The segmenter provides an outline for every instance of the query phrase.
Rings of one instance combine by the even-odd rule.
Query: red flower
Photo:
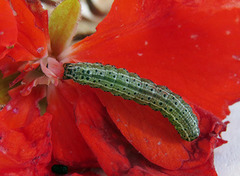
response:
[[[115,1],[109,14],[99,26],[96,33],[71,47],[67,48],[66,40],[60,41],[66,35],[66,31],[61,39],[56,31],[52,34],[54,23],[50,24],[50,43],[49,38],[47,12],[42,9],[38,0],[31,1],[17,0],[9,2],[5,0],[0,0],[1,13],[0,18],[0,67],[5,77],[19,71],[20,74],[11,85],[16,84],[9,92],[11,99],[0,113],[0,135],[0,173],[16,173],[20,175],[42,175],[50,172],[51,166],[56,162],[70,167],[70,172],[78,171],[84,172],[81,168],[101,167],[107,175],[216,175],[213,163],[213,149],[224,143],[219,135],[227,126],[220,121],[229,113],[228,105],[234,103],[240,96],[239,81],[240,67],[239,57],[240,36],[239,19],[240,9],[233,1],[211,1],[207,2],[191,1],[161,1],[157,0],[145,1],[138,0],[128,1]],[[140,105],[132,101],[128,101],[97,89],[79,85],[70,80],[62,80],[63,66],[64,62],[100,62],[113,65],[127,69],[153,81],[158,84],[165,85],[185,99],[193,108],[199,119],[201,132],[200,137],[192,142],[182,140],[172,125],[158,112],[152,111],[149,107]],[[43,106],[47,101],[46,113]],[[55,47],[59,44],[63,48]]]

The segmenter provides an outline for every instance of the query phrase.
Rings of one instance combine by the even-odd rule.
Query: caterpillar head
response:
[[[72,78],[72,73],[73,65],[70,63],[65,63],[64,65],[63,63],[64,71],[63,80],[70,79]]]

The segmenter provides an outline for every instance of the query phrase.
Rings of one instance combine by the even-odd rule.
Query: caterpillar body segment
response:
[[[199,136],[200,131],[198,125],[198,120],[196,116],[193,112],[191,107],[178,95],[174,93],[165,86],[157,85],[151,81],[147,79],[141,78],[135,73],[131,73],[126,70],[127,69],[119,68],[118,69],[114,66],[110,65],[103,65],[100,63],[89,63],[84,62],[80,63],[70,63],[64,64],[64,79],[71,79],[80,84],[102,89],[104,91],[110,92],[116,96],[120,96],[125,99],[134,101],[138,103],[143,105],[147,105],[156,111],[160,111],[164,117],[168,118],[180,135],[184,140],[191,141],[195,139]]]

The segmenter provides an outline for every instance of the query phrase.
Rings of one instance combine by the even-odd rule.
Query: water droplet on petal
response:
[[[193,34],[189,37],[192,39],[196,40],[198,37],[198,35],[197,34]]]
[[[6,154],[7,153],[7,149],[3,148],[5,147],[0,146],[0,151],[1,153]]]
[[[150,141],[146,138],[144,138],[144,141],[147,143]]]
[[[11,105],[6,105],[6,110],[9,111],[13,108],[12,107]]]
[[[39,47],[37,50],[38,53],[41,53],[44,49],[44,47]]]
[[[230,32],[232,31],[228,30],[224,32],[227,34],[225,35],[230,35],[232,33]]]
[[[236,60],[240,61],[240,56],[236,55],[232,55],[232,58]]]
[[[12,112],[16,114],[20,111],[19,110],[18,108],[15,108],[11,111],[14,111]]]
[[[235,20],[236,23],[238,24],[240,20],[238,16]]]
[[[200,49],[199,45],[197,44],[194,46],[198,49]]]
[[[143,53],[137,53],[138,56],[143,56]]]
[[[17,16],[17,12],[13,9],[12,8],[12,12],[14,16]]]

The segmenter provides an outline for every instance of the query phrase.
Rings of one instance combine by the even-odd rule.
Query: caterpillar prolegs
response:
[[[109,65],[104,65],[100,63],[89,63],[84,62],[80,63],[68,63],[64,64],[64,79],[72,79],[76,82],[83,85],[88,85],[95,88],[99,88],[104,91],[111,92],[113,95],[120,96],[125,99],[134,101],[138,103],[143,105],[147,105],[153,109],[153,110],[160,111],[164,117],[167,117],[184,140],[191,141],[195,139],[199,136],[200,131],[198,125],[198,120],[196,116],[193,112],[191,107],[178,95],[174,93],[165,86],[157,85],[148,79],[140,78],[137,74],[129,72],[125,69],[121,68],[117,69],[115,66]]]

